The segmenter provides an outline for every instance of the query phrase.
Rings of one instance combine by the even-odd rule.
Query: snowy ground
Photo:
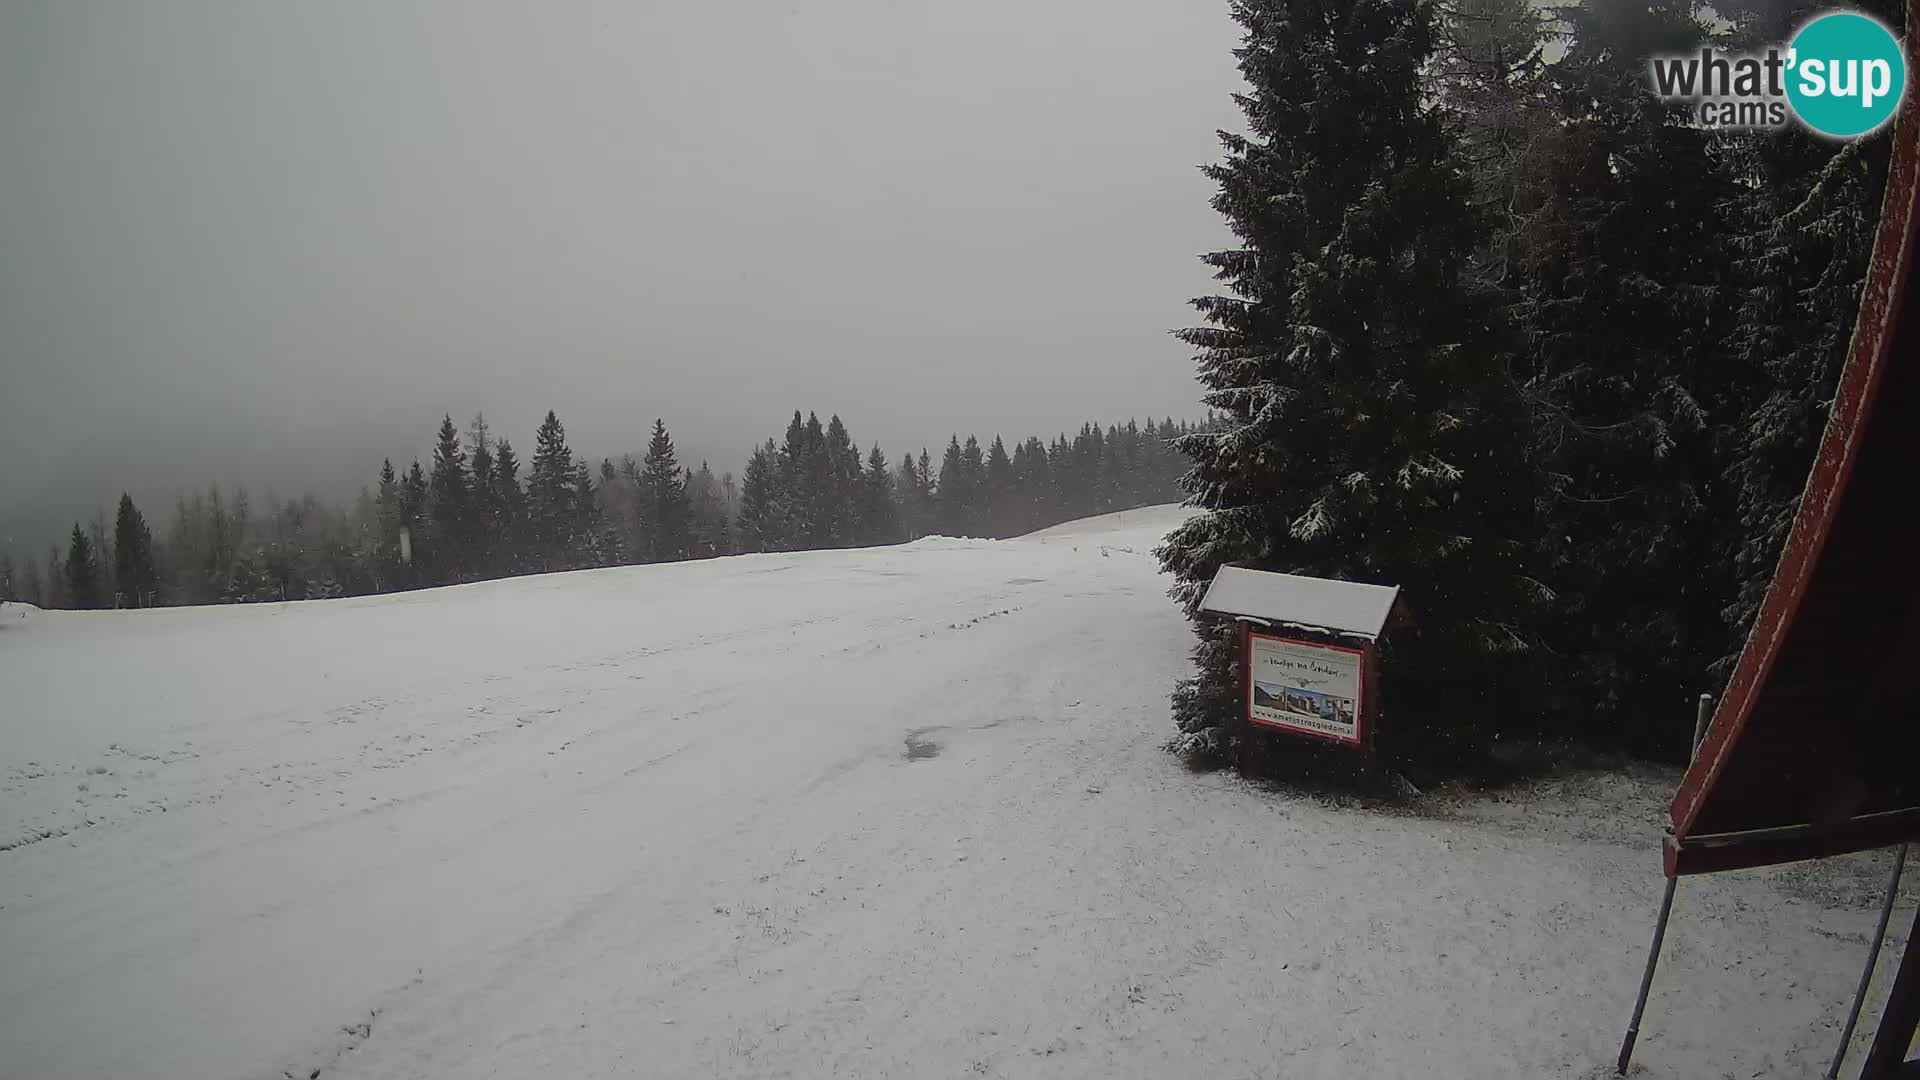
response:
[[[1345,805],[1188,773],[1157,748],[1188,638],[1147,552],[1179,512],[1160,508],[1082,522],[1017,542],[929,540],[901,548],[754,557],[540,577],[389,597],[275,606],[120,613],[2,613],[0,628],[0,1077],[78,1077],[1005,1076],[1582,1077],[1600,1075],[1624,1023],[1659,894],[1658,827],[1671,772],[1564,776],[1497,797],[1431,796],[1398,810]],[[1639,1056],[1647,1078],[1812,1076],[1823,1064],[1863,952],[1882,863],[1868,857],[1835,866],[1684,881]]]

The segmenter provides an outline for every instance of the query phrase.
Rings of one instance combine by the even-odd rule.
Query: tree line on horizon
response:
[[[0,554],[0,599],[76,609],[324,599],[548,572],[740,554],[893,544],[931,534],[1006,538],[1066,520],[1177,499],[1185,460],[1172,443],[1200,429],[1190,422],[1084,424],[1074,436],[1028,437],[1008,452],[1004,440],[952,436],[937,467],[925,448],[892,466],[876,443],[864,457],[841,418],[794,413],[784,436],[754,447],[742,477],[682,465],[664,420],[655,420],[645,451],[591,463],[571,450],[561,421],[550,410],[538,428],[524,472],[518,451],[477,415],[464,432],[443,416],[427,463],[383,461],[375,482],[344,507],[309,495],[283,502],[270,497],[260,513],[243,489],[227,498],[217,484],[177,499],[170,528],[158,539],[130,495],[122,494],[110,529],[103,514],[73,527],[64,550],[55,545],[42,560]]]
[[[1808,6],[1759,0],[1579,0],[1553,7],[1522,0],[1236,0],[1244,130],[1219,133],[1224,156],[1206,169],[1237,245],[1205,257],[1222,289],[1193,301],[1204,323],[1186,331],[1216,424],[1179,442],[1195,463],[1184,488],[1199,509],[1160,549],[1198,637],[1192,675],[1174,688],[1175,749],[1213,760],[1252,750],[1272,763],[1329,764],[1242,733],[1234,632],[1197,611],[1206,584],[1224,563],[1401,586],[1417,624],[1387,640],[1382,665],[1381,749],[1410,761],[1475,753],[1501,735],[1602,737],[1641,752],[1685,756],[1696,694],[1720,690],[1766,588],[1805,483],[1853,328],[1887,174],[1891,129],[1841,143],[1802,130],[1714,130],[1650,91],[1649,58],[1717,47],[1737,54],[1790,40]],[[1869,0],[1864,9],[1899,26],[1899,4]]]

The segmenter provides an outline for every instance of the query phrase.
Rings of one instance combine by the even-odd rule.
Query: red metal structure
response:
[[[1920,840],[1920,584],[1910,540],[1920,497],[1920,317],[1912,275],[1920,201],[1920,110],[1909,100],[1898,119],[1879,229],[1851,345],[1814,466],[1768,593],[1724,695],[1672,803],[1664,863],[1668,878],[1835,855]],[[1919,914],[1861,1075],[1864,1080],[1920,1077],[1920,1061],[1905,1060],[1920,1020],[1920,959],[1910,945],[1920,934]],[[1673,896],[1670,879],[1635,1015],[1619,1060],[1625,1071]],[[1895,895],[1890,884],[1881,927]]]
[[[1920,112],[1909,106],[1899,119],[1879,232],[1847,363],[1842,371],[1823,440],[1771,587],[1704,740],[1672,803],[1666,872],[1679,875],[1775,863],[1883,846],[1920,835],[1920,606],[1909,536],[1920,488],[1920,331],[1908,285],[1916,214],[1916,144],[1920,137]]]

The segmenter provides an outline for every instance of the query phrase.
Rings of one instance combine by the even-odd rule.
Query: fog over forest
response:
[[[1184,299],[1210,287],[1197,255],[1226,236],[1197,165],[1217,156],[1214,128],[1237,125],[1225,55],[1237,38],[1225,6],[1081,0],[901,6],[876,0],[836,0],[796,8],[756,5],[584,3],[506,10],[451,3],[284,8],[194,1],[158,6],[11,5],[0,11],[0,387],[0,547],[34,553],[126,492],[158,511],[205,484],[342,499],[373,480],[381,459],[426,456],[438,417],[484,411],[497,431],[527,443],[548,408],[565,417],[574,445],[591,458],[641,452],[656,415],[670,423],[684,459],[738,472],[752,447],[796,408],[833,412],[891,452],[943,445],[950,432],[1074,432],[1082,421],[1197,414],[1189,352],[1165,332],[1192,321]]]

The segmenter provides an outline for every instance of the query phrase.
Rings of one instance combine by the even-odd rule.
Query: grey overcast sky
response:
[[[664,417],[686,457],[731,470],[795,408],[841,413],[864,448],[877,438],[892,458],[956,432],[1052,433],[1086,420],[1200,412],[1188,354],[1165,331],[1191,321],[1185,299],[1212,286],[1196,255],[1227,239],[1196,166],[1218,156],[1213,129],[1235,126],[1234,30],[1223,0],[621,0],[271,3],[3,1],[0,8],[0,454],[0,546],[43,553],[54,529],[130,490],[163,530],[176,493],[213,480],[263,493],[344,495],[371,481],[382,457],[424,458],[442,412],[462,423],[480,410],[525,453],[543,411],[556,409],[576,449],[597,457],[641,450],[652,418]]]

